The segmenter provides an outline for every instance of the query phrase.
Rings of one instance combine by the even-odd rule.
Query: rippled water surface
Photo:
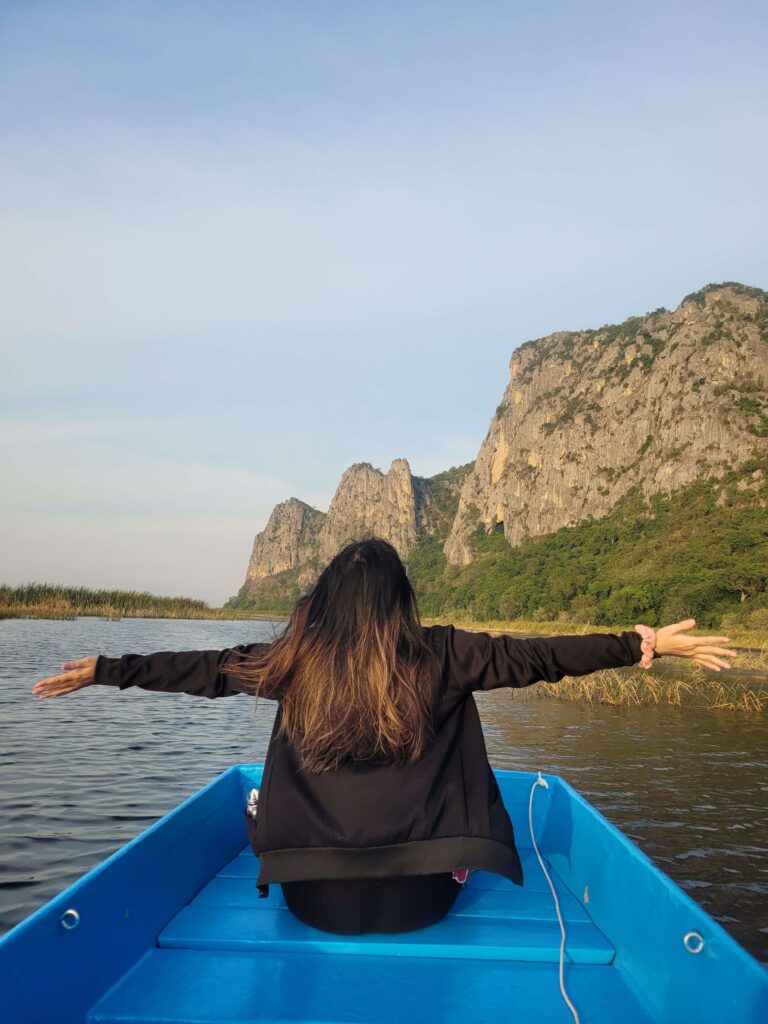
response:
[[[62,661],[93,654],[149,653],[153,651],[218,649],[275,636],[268,622],[82,618],[74,620],[0,620],[0,933],[8,929],[233,763],[264,760],[275,705],[242,696],[214,701],[182,695],[92,687],[60,699],[39,701],[29,693],[38,679],[58,673]],[[555,772],[565,777],[759,959],[768,962],[768,719],[740,714],[658,708],[582,707],[569,702],[536,698],[534,686],[524,692],[498,691],[478,698],[493,767]]]

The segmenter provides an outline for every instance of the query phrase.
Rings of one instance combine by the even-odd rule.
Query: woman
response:
[[[60,696],[94,684],[188,693],[211,698],[247,693],[274,699],[278,705],[255,816],[246,815],[249,839],[260,860],[259,891],[267,896],[270,883],[281,883],[287,906],[305,923],[338,934],[409,931],[434,923],[448,912],[472,868],[499,873],[521,886],[523,878],[512,827],[489,764],[473,692],[506,686],[517,687],[639,663],[647,668],[655,657],[674,654],[719,671],[736,652],[719,646],[729,638],[686,636],[692,618],[655,631],[640,624],[631,632],[517,639],[443,626],[421,627],[415,596],[400,558],[391,544],[376,538],[348,544],[328,565],[309,594],[298,601],[283,635],[272,643],[245,644],[221,651],[166,652],[110,658],[94,656],[64,663],[65,673],[40,681],[32,691],[42,698]]]

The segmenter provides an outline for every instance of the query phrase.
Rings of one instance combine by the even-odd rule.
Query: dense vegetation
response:
[[[446,538],[455,519],[460,491],[467,476],[474,466],[474,461],[462,465],[453,467],[429,478],[416,478],[425,493],[420,540],[424,541],[431,537]]]
[[[300,588],[298,584],[299,569],[288,570],[249,584],[244,584],[237,593],[225,603],[224,608],[234,611],[261,611],[268,614],[289,615],[297,600],[307,588]]]
[[[607,517],[582,523],[539,538],[526,538],[518,547],[510,547],[502,532],[477,530],[473,539],[475,558],[469,566],[449,566],[436,539],[421,546],[409,559],[408,568],[424,614],[431,617],[457,616],[472,621],[527,619],[535,621],[556,620],[630,627],[640,620],[652,626],[693,616],[700,627],[768,626],[768,457],[744,463],[718,480],[706,479],[671,495],[658,494],[646,501],[635,486]]]

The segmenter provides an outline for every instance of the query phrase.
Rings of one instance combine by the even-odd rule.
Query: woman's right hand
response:
[[[40,699],[65,695],[94,683],[95,677],[95,669],[98,655],[62,663],[62,668],[70,670],[60,674],[40,680],[31,691]]]
[[[729,638],[718,636],[696,637],[683,635],[685,631],[695,626],[695,619],[688,619],[656,630],[656,650],[659,655],[669,655],[688,658],[705,667],[719,672],[721,668],[728,667],[728,661],[723,659],[736,657],[738,652],[716,645],[730,642]]]

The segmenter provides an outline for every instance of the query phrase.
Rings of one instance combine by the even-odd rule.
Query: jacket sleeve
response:
[[[224,650],[213,650],[178,652],[157,652],[146,655],[128,654],[115,658],[99,655],[96,662],[94,684],[117,686],[120,690],[135,686],[148,690],[184,693],[211,698],[235,695],[247,691],[241,682],[226,673],[226,663],[232,653],[260,655],[269,647],[269,643],[254,643],[235,646]]]
[[[548,637],[516,638],[507,635],[493,636],[488,633],[466,631],[450,626],[447,633],[446,648],[450,673],[463,691],[489,690],[501,687],[524,687],[539,681],[557,682],[567,675],[574,676],[589,674],[601,669],[631,666],[641,660],[641,637],[635,630],[618,633],[596,633]]]

